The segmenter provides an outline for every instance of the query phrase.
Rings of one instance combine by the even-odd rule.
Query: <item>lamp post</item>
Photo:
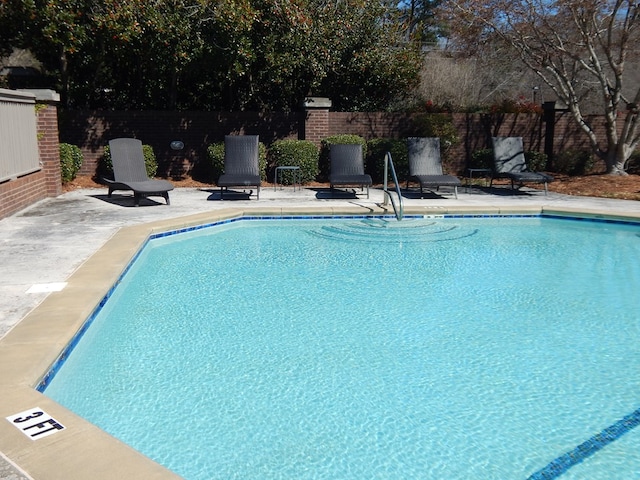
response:
[[[532,89],[532,103],[535,105],[537,105],[537,99],[539,90],[539,86],[533,86]]]

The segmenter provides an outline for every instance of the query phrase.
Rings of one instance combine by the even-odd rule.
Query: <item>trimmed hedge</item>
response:
[[[493,153],[493,149],[480,149],[472,152],[470,162],[468,166],[470,168],[478,168],[489,169],[493,170],[494,164]]]
[[[207,154],[209,165],[211,169],[210,173],[212,181],[215,183],[224,171],[224,155],[225,151],[224,142],[218,142],[210,145],[207,149]],[[265,145],[261,142],[259,142],[259,165],[260,177],[262,181],[266,181],[267,151]]]
[[[592,172],[596,163],[593,155],[591,151],[577,150],[566,150],[555,155],[553,162],[553,171],[573,176],[581,176]]]
[[[407,179],[409,174],[408,157],[408,153],[406,140],[392,139],[371,139],[367,144],[367,156],[365,159],[366,170],[371,176],[374,183],[384,183],[384,157],[388,151],[391,155],[398,180],[401,183]],[[390,170],[388,173],[388,181],[393,183],[393,177]]]
[[[59,148],[62,182],[67,183],[75,179],[83,161],[83,155],[81,149],[77,146],[65,143],[60,143]]]
[[[104,153],[98,162],[97,172],[99,178],[106,178],[113,179],[113,168],[109,146],[108,145],[104,147]],[[149,145],[142,145],[146,172],[149,178],[154,178],[158,169],[158,165],[155,154],[152,147]]]
[[[436,137],[440,138],[441,149],[443,161],[446,159],[446,155],[450,147],[456,145],[460,142],[460,136],[453,122],[453,118],[450,114],[440,113],[428,113],[418,115],[413,118],[413,123],[417,133],[413,136],[424,137]]]
[[[530,170],[536,172],[543,171],[547,171],[547,162],[548,158],[546,154],[542,152],[536,151],[525,151],[525,160]]]
[[[302,184],[315,180],[319,172],[319,149],[313,142],[306,140],[278,140],[271,144],[268,150],[267,158],[270,172],[270,177],[275,179],[275,168],[279,166],[300,166],[299,179]],[[293,172],[285,170],[281,172],[278,179],[282,184],[289,185],[293,183]]]

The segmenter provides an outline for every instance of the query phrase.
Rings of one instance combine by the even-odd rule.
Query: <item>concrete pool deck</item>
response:
[[[149,234],[243,215],[366,214],[392,213],[391,206],[383,207],[383,192],[373,188],[369,199],[348,195],[330,196],[328,190],[320,188],[280,189],[265,185],[258,201],[241,196],[220,201],[218,193],[212,189],[178,189],[171,192],[171,206],[162,205],[162,199],[145,200],[135,209],[131,195],[115,195],[109,200],[105,189],[77,190],[42,202],[0,221],[0,262],[3,266],[0,283],[0,417],[8,417],[38,407],[66,428],[41,439],[32,440],[12,422],[0,418],[0,479],[17,478],[51,479],[168,478],[178,477],[37,392],[34,387],[116,280]],[[640,202],[560,195],[551,192],[545,197],[543,191],[527,190],[512,195],[508,188],[472,189],[468,192],[462,187],[457,200],[448,193],[442,196],[426,194],[424,199],[408,194],[404,199],[405,214],[485,213],[492,214],[528,213],[554,213],[570,215],[640,219]]]

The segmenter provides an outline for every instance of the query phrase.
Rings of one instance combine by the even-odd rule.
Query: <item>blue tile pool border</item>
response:
[[[320,220],[359,219],[395,219],[395,215],[351,215],[347,214],[335,215],[326,214],[310,215],[290,215],[243,215],[226,219],[150,234],[144,241],[113,285],[109,289],[77,332],[37,383],[36,390],[43,393],[47,387],[107,302],[146,247],[152,240],[171,236],[244,221]],[[481,213],[439,214],[417,214],[405,215],[403,219],[425,219],[429,218],[450,219],[486,218],[490,219],[503,218],[536,218],[557,219],[573,221],[640,226],[640,220],[585,216],[552,214],[547,214],[543,213],[485,214]]]

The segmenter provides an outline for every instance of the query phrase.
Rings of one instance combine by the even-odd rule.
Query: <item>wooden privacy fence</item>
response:
[[[0,182],[20,177],[37,171],[42,168],[39,155],[36,113],[36,98],[34,94],[3,89],[0,89]]]

